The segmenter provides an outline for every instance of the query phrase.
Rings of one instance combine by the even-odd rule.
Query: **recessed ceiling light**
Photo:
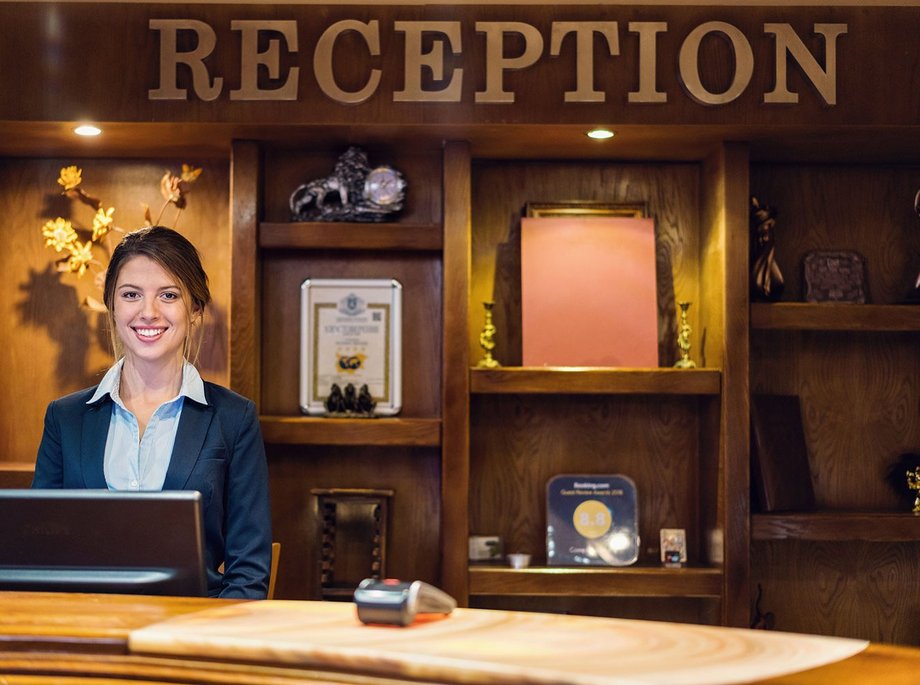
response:
[[[95,126],[86,124],[78,126],[74,129],[74,133],[81,136],[89,136],[87,137],[96,136],[102,133],[101,129]]]
[[[614,132],[607,129],[597,128],[598,129],[593,129],[587,132],[586,135],[591,138],[597,140],[605,140],[614,137]]]

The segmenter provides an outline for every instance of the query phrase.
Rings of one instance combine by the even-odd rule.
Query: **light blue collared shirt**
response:
[[[112,490],[151,491],[162,490],[174,445],[185,397],[206,405],[204,384],[196,368],[188,362],[184,362],[180,390],[176,397],[160,405],[153,414],[141,439],[139,432],[139,425],[134,414],[127,409],[119,395],[120,380],[124,359],[122,358],[107,371],[88,404],[95,402],[108,393],[113,401],[113,407],[104,456],[104,474],[108,488]]]

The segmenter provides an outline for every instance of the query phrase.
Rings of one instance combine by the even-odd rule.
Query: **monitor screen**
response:
[[[101,490],[46,490],[14,489],[0,491],[0,590],[16,590],[202,596],[206,594],[206,580],[201,495],[197,491],[129,492]]]

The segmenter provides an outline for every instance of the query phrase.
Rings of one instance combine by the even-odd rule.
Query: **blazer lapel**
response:
[[[83,420],[80,455],[81,469],[85,487],[89,489],[103,489],[107,488],[104,471],[104,459],[105,449],[111,418],[111,400],[100,400],[88,407],[83,416]]]
[[[210,405],[202,405],[186,397],[183,406],[173,450],[162,490],[178,490],[183,489],[198,458],[213,416],[213,411]]]

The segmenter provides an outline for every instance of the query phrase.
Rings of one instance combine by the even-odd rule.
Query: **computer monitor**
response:
[[[12,489],[0,491],[0,590],[52,591],[192,596],[204,596],[207,588],[201,496],[197,491],[129,492],[101,490],[46,490]]]

